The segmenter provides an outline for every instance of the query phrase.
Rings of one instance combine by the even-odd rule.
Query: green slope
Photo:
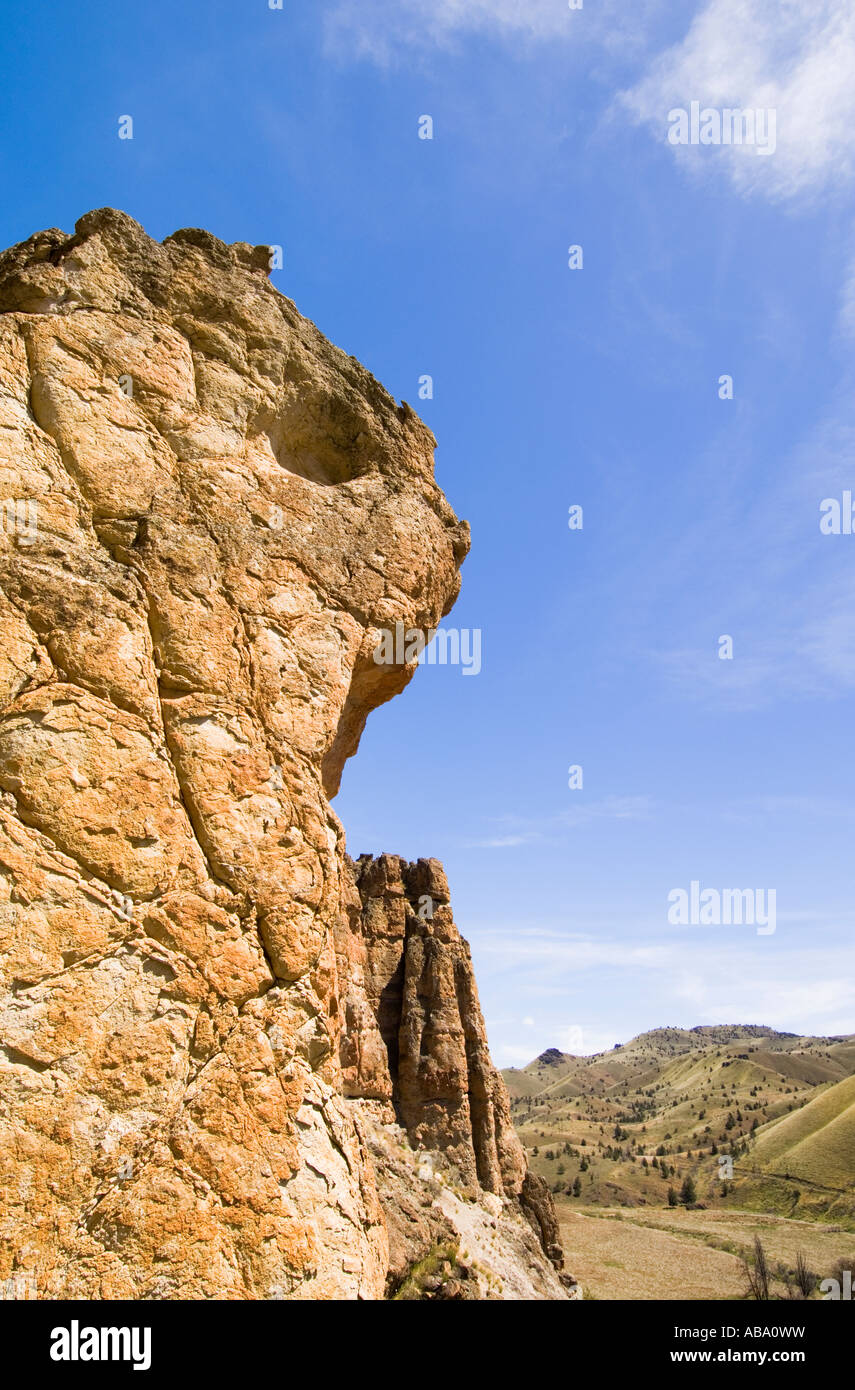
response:
[[[855,1188],[855,1076],[851,1076],[823,1091],[801,1109],[774,1122],[759,1133],[751,1157],[752,1166],[780,1175],[787,1175],[834,1188]]]

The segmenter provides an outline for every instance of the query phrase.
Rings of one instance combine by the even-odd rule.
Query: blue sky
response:
[[[437,478],[474,533],[460,601],[448,623],[483,631],[483,670],[471,679],[452,666],[423,667],[403,696],[374,714],[336,802],[352,850],[440,856],[448,869],[458,923],[471,942],[494,1054],[501,1065],[525,1061],[548,1044],[589,1052],[656,1025],[748,1021],[804,1032],[855,1031],[851,890],[855,660],[855,536],[820,534],[820,502],[855,487],[853,377],[855,334],[855,21],[848,0],[587,0],[579,11],[554,0],[332,0],[269,10],[267,0],[71,7],[6,4],[0,237],[4,246],[108,203],[132,214],[158,239],[191,224],[230,240],[282,244],[285,266],[273,279],[324,332],[422,413],[438,438]],[[691,103],[777,111],[776,150],[668,144],[668,111]],[[669,926],[667,893],[690,885],[776,890],[777,928]],[[569,505],[584,506],[584,530],[568,530]],[[434,400],[417,400],[421,374],[435,378]],[[119,116],[133,116],[134,140],[117,139]],[[584,767],[584,789],[568,789],[569,765]],[[568,269],[569,245],[583,246],[584,269]],[[734,400],[718,399],[721,374],[733,376]],[[733,636],[733,661],[718,659],[720,635]],[[434,140],[417,138],[421,115],[433,116]]]

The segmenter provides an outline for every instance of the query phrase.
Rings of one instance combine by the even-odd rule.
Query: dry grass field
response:
[[[605,1300],[732,1299],[741,1297],[745,1282],[737,1257],[724,1251],[698,1245],[691,1237],[647,1227],[598,1209],[596,1216],[575,1210],[561,1210],[560,1225],[568,1268],[581,1283],[586,1297]]]
[[[583,1209],[559,1199],[558,1212],[568,1269],[581,1281],[587,1297],[605,1300],[740,1300],[746,1297],[746,1281],[740,1255],[751,1250],[756,1235],[760,1237],[773,1266],[780,1264],[792,1270],[799,1251],[803,1251],[810,1269],[824,1279],[842,1258],[855,1268],[855,1234],[824,1223],[814,1223],[737,1211],[634,1208],[629,1210],[601,1208]],[[776,1281],[772,1291],[783,1296],[785,1289],[782,1282]]]

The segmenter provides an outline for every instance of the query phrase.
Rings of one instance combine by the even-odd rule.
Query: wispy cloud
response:
[[[774,109],[777,113],[777,145],[774,155],[760,157],[752,146],[668,146],[694,173],[724,172],[735,188],[744,193],[760,192],[777,201],[811,197],[829,187],[850,184],[855,166],[855,14],[850,0],[708,0],[693,20],[685,37],[656,58],[645,76],[621,100],[637,121],[649,125],[663,143],[667,138],[669,110],[688,107],[693,99],[712,108]]]
[[[743,711],[761,709],[784,698],[834,699],[855,690],[855,585],[847,582],[845,595],[840,593],[839,582],[814,595],[814,611],[795,616],[790,632],[779,631],[767,636],[759,632],[753,617],[741,633],[735,604],[732,622],[728,623],[728,633],[734,640],[733,660],[719,660],[715,648],[716,634],[711,631],[708,651],[685,648],[670,651],[662,656],[663,671],[676,686],[708,706]]]
[[[626,612],[643,640],[631,648],[638,658],[656,665],[675,692],[708,708],[748,711],[796,700],[828,701],[850,696],[855,687],[855,576],[851,567],[850,536],[821,534],[821,504],[826,497],[839,500],[854,486],[855,410],[852,405],[852,372],[847,370],[825,403],[821,415],[774,461],[763,458],[750,429],[716,437],[696,458],[684,482],[680,505],[687,519],[680,538],[634,573]],[[719,660],[719,637],[733,638],[733,660]],[[666,595],[671,632],[657,618]],[[733,466],[720,466],[728,446]]]
[[[544,982],[549,983],[555,971],[597,970],[607,968],[660,970],[673,963],[675,948],[668,943],[633,946],[624,941],[592,939],[544,931],[522,935],[518,932],[478,934],[478,953],[508,967],[545,967]]]
[[[518,43],[522,40],[560,42],[570,45],[594,41],[607,50],[624,50],[641,44],[649,17],[661,11],[663,0],[636,0],[628,7],[625,0],[601,0],[595,5],[571,10],[567,0],[432,0],[428,5],[422,0],[337,0],[327,18],[326,30],[328,46],[340,56],[364,58],[386,66],[402,58],[402,49],[445,47],[464,35],[484,35]]]
[[[840,969],[840,935],[821,922],[823,946],[785,946],[780,938],[758,946],[754,940],[724,934],[724,929],[681,931],[678,939],[657,938],[651,929],[649,942],[636,945],[617,939],[571,937],[547,930],[478,932],[478,954],[487,973],[513,972],[517,989],[541,1006],[535,1013],[539,1037],[549,1036],[557,1046],[582,1032],[583,1048],[564,1047],[562,1051],[597,1051],[584,1019],[571,1026],[566,1023],[568,1003],[575,1000],[581,1011],[587,1000],[589,987],[581,976],[608,978],[610,995],[631,999],[642,992],[652,1021],[673,1024],[677,1014],[685,1027],[705,1023],[761,1023],[787,1030],[826,1035],[852,1032],[855,1027],[855,978]],[[817,939],[819,922],[805,915],[799,935],[802,940]],[[627,1029],[614,1038],[603,1031],[601,1017],[595,1033],[603,1048],[627,1039]],[[558,1007],[564,1016],[550,1023]]]
[[[513,816],[495,818],[496,833],[466,843],[466,848],[490,849],[509,849],[531,844],[536,842],[553,843],[561,839],[563,832],[606,820],[633,821],[647,819],[651,813],[654,804],[648,796],[612,796],[586,802],[582,800],[572,807],[547,817],[529,819]]]

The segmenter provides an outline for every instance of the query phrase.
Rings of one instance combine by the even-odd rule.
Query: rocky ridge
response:
[[[491,1065],[467,949],[453,925],[444,875],[434,860],[408,866],[388,855],[351,864],[331,801],[370,711],[403,689],[416,667],[373,662],[380,634],[398,621],[429,632],[453,605],[469,538],[433,479],[433,436],[407,405],[399,406],[362,366],[327,342],[268,281],[268,251],[188,228],[158,244],[126,215],[106,208],[80,219],[73,236],[51,228],[0,256],[0,854],[0,1284],[45,1298],[381,1298],[405,1287],[423,1297],[572,1297],[540,1246],[559,1262],[550,1196],[526,1169],[501,1080]]]

